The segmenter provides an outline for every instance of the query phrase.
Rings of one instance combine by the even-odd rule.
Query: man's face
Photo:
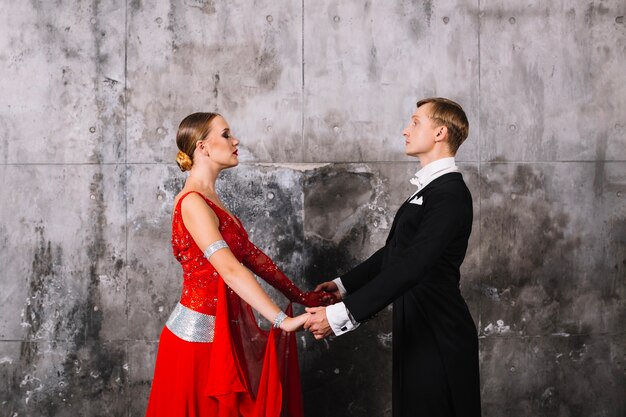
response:
[[[414,112],[408,125],[402,133],[405,138],[405,153],[410,156],[418,157],[421,155],[426,154],[433,150],[437,133],[439,129],[433,122],[430,116],[432,114],[431,103],[426,103],[421,106]]]

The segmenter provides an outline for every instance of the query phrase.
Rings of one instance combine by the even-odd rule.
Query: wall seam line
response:
[[[128,0],[125,1],[124,38],[124,153],[124,186],[123,190],[124,198],[125,232],[125,257],[124,272],[125,280],[124,303],[126,326],[125,344],[127,372],[126,377],[126,393],[127,415],[131,416],[132,397],[130,391],[130,383],[132,368],[130,365],[130,346],[128,330],[129,326],[128,290],[129,286],[128,267],[129,260],[128,251],[128,232],[129,228],[128,209],[129,170],[128,161],[128,38],[129,32],[128,28],[129,24],[128,19]]]
[[[477,333],[480,337],[482,326],[483,302],[482,290],[483,282],[483,259],[482,242],[483,238],[482,223],[482,152],[481,154],[482,142],[481,117],[482,113],[481,100],[481,17],[481,1],[477,0],[478,7],[477,20],[478,20],[477,29],[478,85],[478,124],[477,128],[478,132],[478,197],[478,234],[479,232],[478,247],[479,252],[478,261],[478,281],[479,287],[478,310],[478,326]],[[479,341],[479,351],[480,349],[480,339]]]

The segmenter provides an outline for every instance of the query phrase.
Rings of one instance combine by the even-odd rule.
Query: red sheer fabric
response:
[[[303,417],[303,411],[295,334],[273,329],[266,331],[259,327],[252,309],[227,286],[190,236],[183,223],[179,205],[189,192],[179,199],[173,214],[172,243],[175,255],[183,267],[183,288],[180,303],[193,310],[216,316],[213,343],[200,343],[188,342],[178,338],[166,326],[161,336],[146,417]],[[205,198],[220,220],[219,230],[236,258],[262,278],[285,294],[291,301],[319,305],[319,294],[301,292],[275,265],[270,259],[251,243],[239,220],[231,216],[209,200]],[[291,303],[286,312],[291,315]]]

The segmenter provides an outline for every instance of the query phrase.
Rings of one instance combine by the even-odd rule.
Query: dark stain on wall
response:
[[[45,290],[58,275],[58,268],[62,263],[62,249],[60,245],[56,245],[53,252],[51,241],[44,239],[45,226],[35,226],[35,233],[40,237],[32,260],[30,277],[28,287],[27,305],[24,311],[24,321],[27,322],[25,340],[36,340],[41,338],[40,331],[42,323],[46,318],[42,316],[45,312],[44,309],[45,301]],[[26,363],[32,362],[37,354],[37,346],[29,343],[23,343],[22,348],[21,359]]]
[[[433,4],[432,0],[423,0],[423,6],[424,12],[428,26],[430,27],[433,13]]]
[[[95,23],[90,26],[93,38],[96,61],[97,74],[103,74],[102,67],[108,61],[108,57],[104,50],[103,45],[104,39],[106,36],[106,28],[101,27],[99,18],[100,10],[100,1],[96,0],[92,2],[91,12],[92,10],[92,18],[94,19]]]
[[[547,173],[527,165],[518,165],[510,178],[499,174],[490,179],[483,178],[481,187],[483,200],[489,200],[491,196],[501,196],[507,202],[503,205],[483,205],[481,211],[483,238],[483,251],[486,255],[483,268],[484,277],[483,282],[497,291],[488,297],[488,303],[483,306],[483,326],[503,320],[514,333],[563,332],[576,334],[586,331],[573,323],[565,323],[557,319],[563,308],[574,301],[572,291],[563,291],[563,279],[576,277],[575,254],[581,244],[582,238],[569,232],[570,217],[565,207],[552,203],[546,191]]]
[[[594,173],[593,189],[597,198],[601,198],[604,193],[606,183],[605,164],[607,155],[608,133],[605,129],[597,129],[599,130],[596,141],[596,157],[594,163],[595,168]]]
[[[28,287],[27,305],[24,310],[24,320],[27,324],[26,336],[20,344],[19,363],[14,365],[14,373],[8,376],[7,382],[14,395],[3,408],[10,411],[11,415],[57,415],[65,410],[76,410],[76,414],[86,413],[93,416],[119,415],[128,405],[126,400],[120,401],[126,389],[126,372],[124,368],[126,360],[125,344],[121,342],[107,342],[102,340],[101,331],[104,311],[100,296],[99,275],[109,267],[106,248],[107,244],[104,231],[107,226],[103,175],[99,172],[93,175],[90,191],[95,198],[88,222],[92,227],[85,250],[90,263],[85,271],[79,271],[77,276],[62,267],[68,263],[61,247],[46,239],[44,226],[36,226],[35,232],[39,237],[33,256]],[[72,280],[80,286],[81,281],[86,281],[83,296],[61,296],[69,293]],[[119,272],[124,261],[113,259],[112,268]],[[75,288],[79,293],[83,290]]]
[[[610,9],[608,8],[600,2],[589,2],[584,14],[585,18],[585,22],[589,27],[593,27],[595,18],[598,16],[603,16],[609,13]]]
[[[378,56],[378,52],[376,46],[372,44],[368,58],[368,72],[370,81],[374,81],[380,79],[379,71]]]
[[[141,10],[142,6],[142,1],[140,0],[130,0],[129,3],[130,9],[133,11],[137,11]]]
[[[182,176],[177,175],[175,176],[168,176],[163,183],[163,189],[168,193],[175,196],[181,191],[184,186],[186,178]]]
[[[306,178],[304,184],[304,205],[306,213],[304,226],[308,249],[308,260],[305,272],[307,276],[334,277],[340,272],[344,272],[361,260],[360,250],[370,235],[368,230],[372,225],[368,224],[367,211],[362,207],[373,199],[373,173],[355,173],[323,169]]]
[[[424,12],[429,6],[430,0],[402,0],[403,1],[398,2],[396,7],[397,11],[396,12],[399,17],[400,15],[407,26],[407,29],[411,36],[417,40],[421,40],[423,27],[422,26],[421,18]],[[419,3],[422,1],[422,4]]]
[[[219,93],[219,86],[220,78],[219,73],[216,73],[214,76],[214,82],[213,95],[215,100],[217,101]]]
[[[311,289],[311,283],[307,283],[302,274],[303,233],[302,228],[302,197],[299,191],[301,182],[299,173],[279,168],[269,168],[253,169],[247,166],[241,166],[222,173],[217,185],[218,193],[226,206],[241,219],[253,243],[270,256],[285,273],[299,286],[306,289]]]
[[[180,30],[178,22],[177,11],[176,4],[179,2],[175,1],[170,1],[169,11],[167,17],[167,23],[166,29],[171,33],[172,41],[171,46],[172,44],[172,50],[175,51],[178,49],[180,42],[178,38],[178,31]]]
[[[276,87],[282,73],[282,68],[276,43],[280,32],[271,25],[266,25],[261,38],[261,44],[255,57],[255,70],[256,78],[260,88],[267,91],[272,90]]]
[[[391,318],[390,309],[385,309],[354,332],[326,341],[316,341],[309,335],[302,335],[302,352],[303,363],[301,367],[306,415],[344,416],[351,415],[386,416],[390,415]],[[374,210],[369,206],[374,205],[377,197],[377,182],[374,174],[368,171],[355,170],[348,166],[342,165],[317,169],[306,173],[303,185],[304,193],[305,266],[304,273],[310,282],[320,282],[333,279],[371,255],[366,248],[372,247],[370,240],[375,228]]]
[[[184,0],[184,4],[189,7],[196,8],[202,11],[202,13],[209,15],[216,13],[215,4],[214,0]]]
[[[264,46],[259,55],[255,58],[255,62],[257,71],[257,80],[260,86],[269,89],[273,89],[279,80],[282,69],[278,62],[276,51],[273,46]]]
[[[99,289],[99,272],[104,266],[107,242],[104,237],[104,230],[107,226],[106,215],[106,205],[104,197],[104,186],[102,172],[94,173],[90,187],[90,194],[95,197],[93,207],[89,216],[92,229],[87,247],[87,253],[90,260],[86,305],[80,306],[84,308],[83,312],[86,325],[85,333],[86,339],[98,339],[102,325],[103,315],[101,304]]]
[[[490,380],[484,380],[483,400],[484,410],[489,415],[565,415],[574,416],[607,415],[622,416],[626,408],[626,399],[620,389],[626,381],[626,373],[614,370],[612,354],[623,354],[623,337],[614,338],[603,336],[574,336],[568,337],[538,337],[526,338],[494,337],[481,340],[483,375],[491,375]]]

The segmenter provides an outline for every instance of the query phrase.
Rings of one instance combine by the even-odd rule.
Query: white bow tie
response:
[[[411,184],[412,184],[420,188],[423,186],[423,183],[417,175],[415,176],[409,180]]]
[[[441,169],[429,175],[424,175],[425,178],[421,178],[417,172],[414,177],[409,180],[411,184],[416,185],[419,191],[432,181],[437,178],[447,173],[454,172],[459,172],[459,168],[455,165],[453,166]]]

